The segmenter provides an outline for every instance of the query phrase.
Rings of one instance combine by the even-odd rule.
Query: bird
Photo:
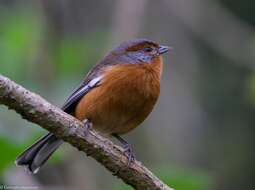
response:
[[[168,52],[170,47],[159,44],[151,40],[145,39],[132,39],[122,43],[104,56],[102,60],[95,64],[82,81],[78,87],[74,89],[61,108],[65,112],[70,114],[84,123],[84,133],[87,134],[91,128],[100,133],[110,137],[114,137],[120,142],[123,147],[128,160],[129,165],[134,159],[134,155],[132,147],[121,135],[125,134],[132,130],[141,124],[151,112],[158,99],[160,92],[160,84],[163,65],[163,61],[162,54]],[[37,173],[50,157],[59,147],[64,141],[59,139],[52,133],[48,133],[18,156],[15,162],[18,166],[23,166],[31,173]]]

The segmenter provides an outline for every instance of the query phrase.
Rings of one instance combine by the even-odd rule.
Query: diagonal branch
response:
[[[139,162],[135,160],[130,166],[127,166],[127,159],[124,155],[123,149],[115,145],[109,140],[99,135],[95,131],[91,131],[86,137],[81,134],[84,134],[82,130],[83,124],[78,120],[49,103],[41,97],[29,91],[0,74],[0,104],[5,104],[8,108],[13,109],[24,118],[39,125],[75,147],[79,150],[84,152],[95,159],[110,171],[114,175],[122,179],[126,183],[138,190],[173,190],[161,181],[151,172]]]

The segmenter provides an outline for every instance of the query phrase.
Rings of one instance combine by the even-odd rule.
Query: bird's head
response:
[[[148,63],[152,62],[155,58],[158,58],[163,54],[169,51],[170,47],[166,46],[160,45],[158,43],[145,39],[133,39],[135,40],[130,40],[122,43],[117,47],[110,52],[109,56],[113,59],[119,63],[130,64]]]

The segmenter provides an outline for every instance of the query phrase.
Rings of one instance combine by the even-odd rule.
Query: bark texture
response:
[[[4,76],[0,75],[0,104],[6,105],[9,109],[13,109],[25,119],[31,122],[36,123],[45,129],[67,142],[81,151],[85,152],[87,155],[92,157],[100,163],[114,175],[121,179],[126,183],[138,190],[174,190],[165,184],[143,165],[136,160],[127,167],[127,159],[122,148],[113,144],[110,140],[101,136],[94,131],[92,131],[86,136],[84,136],[83,125],[80,121],[48,102],[38,95],[27,90]]]

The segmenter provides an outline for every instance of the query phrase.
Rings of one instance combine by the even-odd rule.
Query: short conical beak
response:
[[[161,45],[158,50],[159,55],[160,54],[163,54],[167,52],[171,49],[170,47]]]

